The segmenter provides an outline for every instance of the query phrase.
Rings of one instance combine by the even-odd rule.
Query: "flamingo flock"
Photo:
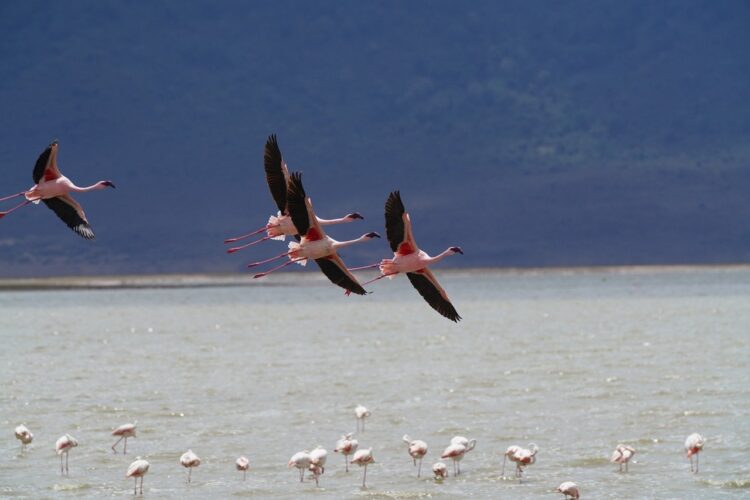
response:
[[[320,477],[325,474],[328,452],[323,446],[318,445],[310,451],[305,450],[294,453],[287,463],[288,468],[298,469],[299,482],[304,482],[306,472],[310,472],[310,476],[320,487]],[[367,467],[375,463],[372,446],[359,449],[359,443],[352,433],[346,433],[337,441],[334,451],[345,456],[345,471],[349,472],[349,456],[353,456],[350,462],[362,468],[362,488],[367,489]],[[515,477],[520,480],[523,474],[523,467],[536,463],[539,447],[532,443],[527,449],[513,444],[504,451],[500,478],[505,479],[506,458],[517,464]],[[451,459],[453,463],[453,476],[461,475],[459,462],[469,453],[476,448],[477,440],[455,435],[441,455],[440,459]],[[143,494],[143,486],[144,476],[148,473],[150,465],[149,461],[139,456],[129,465],[125,477],[134,479],[134,495]],[[404,435],[401,439],[407,446],[408,455],[412,459],[414,467],[418,467],[417,478],[421,477],[421,464],[428,452],[428,445],[424,440],[412,439],[409,435]],[[69,452],[80,444],[71,434],[65,434],[59,438],[55,444],[55,449],[60,458],[61,475],[69,475],[68,458]],[[694,433],[688,436],[684,444],[692,473],[698,474],[697,456],[702,451],[706,441],[700,434]],[[611,462],[616,463],[626,466],[635,453],[633,446],[618,443],[611,457]],[[192,469],[201,465],[202,461],[195,452],[189,449],[179,458],[179,464],[188,469],[186,480],[189,484],[192,480]],[[554,490],[566,496],[565,498],[577,499],[581,496],[578,484],[567,480]],[[34,434],[22,423],[15,428],[15,436],[23,445],[21,453],[27,453],[26,445],[32,442]],[[443,461],[438,461],[432,467],[434,481],[441,482],[449,477],[448,468]],[[250,463],[249,459],[244,455],[237,458],[234,465],[237,471],[243,472],[243,481],[245,480]],[[116,435],[131,434],[133,438],[136,424],[126,424],[117,428],[114,432],[121,431]],[[696,456],[696,463],[694,467],[692,456]],[[122,432],[123,427],[131,432]],[[63,454],[66,458],[63,465]],[[140,478],[140,489],[138,484]]]

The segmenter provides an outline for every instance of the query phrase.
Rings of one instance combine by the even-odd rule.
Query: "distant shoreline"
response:
[[[234,273],[161,274],[143,275],[99,276],[72,276],[33,278],[0,278],[0,292],[19,291],[65,290],[191,288],[213,287],[284,286],[312,285],[326,278],[319,273],[307,272],[285,273],[261,281],[253,280],[251,276]],[[470,275],[478,273],[494,273],[499,275],[584,274],[626,274],[683,273],[699,271],[750,271],[750,264],[699,264],[695,265],[651,265],[514,268],[478,268],[440,269],[440,274],[447,273],[453,275]]]

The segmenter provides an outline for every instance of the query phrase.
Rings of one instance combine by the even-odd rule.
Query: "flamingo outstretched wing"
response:
[[[36,162],[33,172],[33,179],[35,184],[38,184],[43,179],[47,181],[53,180],[59,178],[61,174],[57,166],[56,160],[58,145],[57,141],[54,141],[41,153]]]
[[[386,232],[389,243],[394,253],[405,255],[418,251],[417,245],[412,234],[410,218],[404,207],[399,191],[393,191],[389,196],[385,205],[385,218]]]
[[[347,269],[344,263],[338,255],[335,253],[326,257],[315,259],[322,272],[329,278],[332,283],[345,289],[346,290],[359,295],[366,295],[367,293],[356,279]]]
[[[94,239],[95,235],[81,207],[69,194],[59,196],[42,200],[68,227],[85,239]]]
[[[312,241],[319,240],[325,237],[325,234],[320,226],[316,217],[310,200],[306,195],[301,179],[301,172],[293,172],[290,176],[287,194],[287,206],[292,220],[300,235]]]
[[[416,272],[410,272],[406,275],[414,287],[432,308],[445,317],[457,323],[461,318],[450,301],[445,291],[439,284],[434,276],[428,268],[424,268]]]
[[[264,165],[266,180],[274,200],[281,214],[287,214],[287,190],[289,175],[287,166],[283,160],[277,141],[275,134],[271,134],[266,143],[264,149]]]

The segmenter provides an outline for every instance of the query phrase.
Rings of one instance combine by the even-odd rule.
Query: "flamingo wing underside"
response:
[[[280,149],[277,142],[275,134],[269,136],[264,148],[264,166],[266,178],[271,194],[279,210],[282,214],[286,214],[287,210],[287,189],[289,174],[286,165],[283,160]]]
[[[66,225],[83,238],[90,240],[96,237],[84,214],[80,206],[68,195],[56,197],[42,200]]]
[[[290,177],[287,194],[287,207],[292,220],[300,235],[305,235],[310,226],[310,221],[307,208],[306,199],[306,194],[301,182],[301,173],[297,172],[293,172]]]
[[[41,153],[36,162],[33,172],[33,179],[35,184],[39,184],[42,179],[47,180],[52,180],[62,176],[56,164],[56,145],[54,144],[49,146]]]
[[[333,284],[359,295],[366,295],[367,293],[353,275],[347,270],[345,265],[338,255],[334,254],[333,255],[321,258],[315,260],[321,270]]]
[[[385,222],[387,239],[393,252],[397,252],[399,246],[404,240],[404,223],[403,216],[405,213],[405,209],[401,199],[399,191],[393,191],[389,196],[385,205]]]
[[[412,272],[406,273],[408,278],[414,287],[432,308],[445,317],[457,323],[461,318],[449,300],[447,294],[438,283],[434,276],[426,267],[418,272]]]

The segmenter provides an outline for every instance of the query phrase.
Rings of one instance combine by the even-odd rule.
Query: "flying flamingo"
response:
[[[58,146],[58,142],[54,141],[40,154],[33,171],[33,178],[35,185],[26,191],[2,198],[1,201],[23,196],[27,199],[9,210],[0,213],[0,218],[30,203],[44,202],[70,228],[85,239],[94,239],[95,236],[81,206],[70,196],[69,192],[86,192],[116,186],[110,181],[100,181],[88,187],[78,187],[60,173],[56,162]]]
[[[537,454],[539,450],[538,446],[532,443],[529,449],[519,447],[514,454],[512,459],[516,462],[516,476],[521,482],[523,473],[523,467],[530,465],[535,463]]]
[[[323,474],[325,471],[325,466],[327,459],[327,451],[319,445],[309,453],[311,465],[315,466],[320,468],[320,474]]]
[[[351,292],[362,295],[367,293],[349,271],[337,253],[338,249],[357,243],[380,237],[377,233],[371,232],[353,240],[339,242],[327,236],[315,216],[310,198],[306,196],[301,180],[301,173],[295,172],[290,175],[287,203],[294,224],[299,230],[302,237],[300,242],[289,242],[289,251],[272,258],[247,265],[251,267],[285,257],[289,257],[289,261],[270,270],[262,273],[256,274],[253,278],[260,278],[293,263],[305,266],[308,259],[315,260],[321,270],[329,279],[333,283]]]
[[[223,243],[232,243],[256,235],[265,231],[267,236],[250,243],[228,249],[226,253],[233,253],[266,240],[271,239],[284,241],[286,235],[297,237],[299,233],[289,215],[287,204],[287,193],[289,174],[287,166],[283,159],[276,137],[273,133],[268,139],[264,148],[264,164],[266,180],[274,200],[279,210],[278,214],[270,217],[266,226],[250,233],[238,237],[226,239]],[[330,225],[351,222],[363,218],[360,214],[355,212],[338,219],[325,219],[317,218],[319,225]]]
[[[628,472],[628,464],[630,460],[635,453],[635,451],[633,447],[622,444],[618,444],[611,457],[610,462],[619,464],[619,472],[623,472],[623,464],[625,464],[625,472]]]
[[[288,468],[296,467],[300,472],[300,482],[304,482],[304,471],[310,467],[311,462],[309,452],[306,450],[299,452],[295,453],[291,458],[288,463]]]
[[[33,441],[33,435],[30,431],[25,425],[21,424],[15,428],[15,436],[22,444],[21,448],[21,452],[25,450],[27,445]]]
[[[65,454],[65,467],[64,469],[66,474],[69,474],[68,459],[69,451],[73,448],[78,446],[78,441],[73,437],[69,434],[64,434],[66,435],[60,437],[56,442],[55,447],[57,454],[60,455],[61,463],[61,476],[63,473],[63,460],[62,455]]]
[[[451,440],[451,444],[446,448],[441,456],[442,459],[450,458],[453,461],[454,475],[460,475],[460,462],[466,453],[474,449],[476,445],[476,439],[467,440],[461,436],[456,436]]]
[[[238,471],[242,471],[243,473],[243,482],[246,478],[246,471],[248,470],[249,466],[249,461],[245,456],[241,456],[235,461],[236,468]]]
[[[441,480],[445,479],[448,475],[447,467],[446,467],[445,463],[441,462],[437,462],[432,466],[432,470],[434,475],[435,480]]]
[[[514,462],[516,461],[515,455],[521,448],[515,445],[512,445],[507,448],[505,453],[504,453],[502,469],[501,475],[504,479],[505,475],[504,472],[507,458]]]
[[[383,259],[379,265],[381,275],[363,284],[365,285],[386,277],[392,279],[396,274],[405,273],[413,286],[434,310],[451,320],[457,323],[461,318],[450,301],[445,291],[440,285],[428,267],[448,256],[463,252],[461,248],[455,246],[449,248],[435,257],[431,257],[426,253],[418,248],[412,232],[410,217],[405,210],[399,191],[394,191],[389,196],[385,205],[385,216],[387,237],[394,254],[393,259]],[[361,269],[374,266],[365,266]]]
[[[705,443],[705,439],[701,435],[697,433],[693,433],[687,437],[685,444],[685,448],[687,456],[690,460],[691,472],[698,473],[698,469],[699,455],[703,448]],[[693,467],[693,455],[695,455],[695,467]]]
[[[134,490],[134,495],[138,494],[137,493],[138,478],[141,477],[140,493],[142,496],[143,492],[143,481],[144,477],[148,471],[150,465],[149,462],[139,457],[137,457],[135,461],[131,463],[126,474],[126,478],[129,477],[133,477],[135,481]]]
[[[124,443],[123,454],[127,454],[127,440],[129,437],[136,438],[136,432],[137,420],[133,423],[124,424],[119,427],[112,432],[112,436],[119,436],[119,438],[111,447],[114,453],[116,454],[116,447],[119,442],[124,439]]]
[[[356,439],[352,439],[353,433],[349,433],[341,437],[341,438],[337,443],[334,452],[341,453],[345,458],[346,468],[346,472],[350,471],[348,470],[349,461],[348,457],[356,452],[358,447],[358,442]]]
[[[180,459],[180,462],[183,467],[188,468],[189,472],[187,482],[191,482],[192,468],[200,466],[201,462],[200,458],[190,449],[182,455]]]
[[[566,500],[570,497],[572,499],[579,499],[580,495],[578,487],[574,482],[567,481],[560,484],[561,485],[555,490],[565,495]]]
[[[372,463],[374,463],[374,459],[372,453],[372,447],[357,451],[352,459],[352,464],[356,464],[360,466],[364,466],[364,473],[362,487],[366,489],[366,480],[367,466]]]
[[[426,454],[428,449],[425,441],[419,440],[412,440],[409,435],[404,435],[402,439],[408,446],[408,451],[409,455],[413,458],[414,466],[417,467],[417,459],[419,460],[418,477],[422,476],[421,475],[421,469],[423,458]]]
[[[365,432],[365,419],[370,417],[371,413],[369,409],[368,409],[362,405],[358,405],[355,409],[355,413],[357,426],[357,431],[359,432],[361,427],[361,432]]]

